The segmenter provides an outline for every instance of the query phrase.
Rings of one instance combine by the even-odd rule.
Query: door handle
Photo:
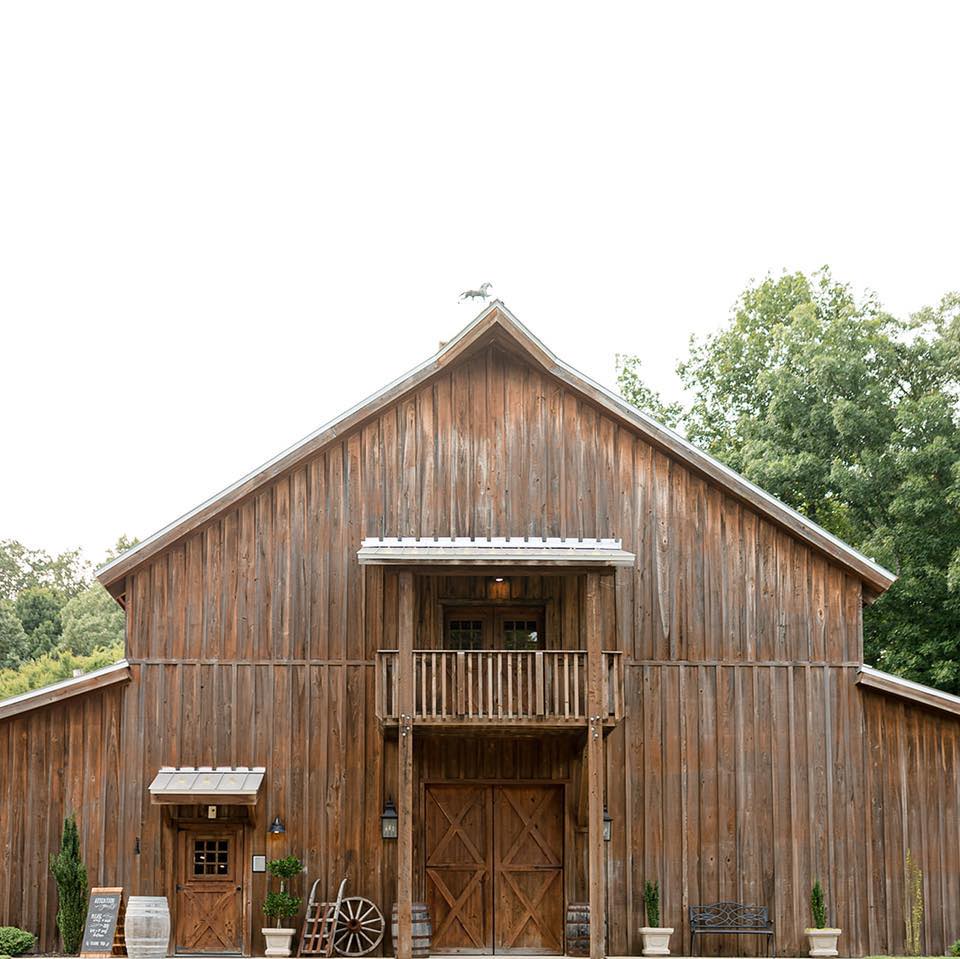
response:
[[[235,887],[235,891],[242,891],[242,886],[240,885],[238,885]]]
[[[182,885],[178,883],[176,885],[176,892],[178,892],[182,891]]]

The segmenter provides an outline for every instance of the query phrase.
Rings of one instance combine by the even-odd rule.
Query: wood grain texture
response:
[[[847,955],[902,952],[903,859],[909,846],[925,870],[928,905],[924,949],[940,953],[960,929],[959,720],[855,684],[861,653],[861,582],[554,377],[493,344],[441,368],[411,392],[335,437],[313,456],[246,493],[230,509],[164,549],[124,581],[131,681],[0,720],[0,920],[36,930],[44,950],[55,950],[56,893],[47,869],[65,811],[77,809],[91,881],[124,887],[132,894],[174,895],[175,830],[150,803],[145,789],[160,765],[241,764],[267,767],[261,798],[244,830],[244,950],[259,949],[265,876],[248,871],[250,855],[298,853],[328,898],[346,875],[351,893],[369,896],[389,915],[397,894],[398,844],[380,840],[379,816],[387,797],[401,803],[399,741],[375,722],[376,650],[399,649],[401,630],[422,650],[440,646],[443,602],[492,601],[489,576],[423,573],[405,588],[396,570],[359,567],[355,552],[366,535],[506,535],[620,537],[638,563],[590,586],[582,574],[544,572],[508,578],[497,601],[543,603],[548,649],[587,650],[592,631],[624,660],[624,720],[607,735],[592,778],[582,733],[417,734],[411,754],[412,897],[424,899],[424,794],[429,783],[559,783],[564,785],[564,901],[587,901],[591,876],[603,872],[610,954],[639,954],[643,880],[660,879],[664,919],[685,936],[685,905],[726,897],[766,904],[777,921],[780,953],[800,955],[811,881],[821,878]],[[588,840],[599,787],[613,818],[613,839],[599,851]],[[752,942],[716,940],[709,951],[751,951]],[[281,840],[267,839],[267,824],[278,813],[288,829]]]

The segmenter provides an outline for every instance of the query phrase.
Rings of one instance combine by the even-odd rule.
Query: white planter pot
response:
[[[669,945],[669,939],[675,928],[669,927],[640,927],[643,944],[642,955],[647,956],[666,956],[670,954]]]
[[[837,943],[842,930],[834,928],[808,928],[804,930],[808,938],[809,946],[809,956],[814,957],[834,957],[838,956]]]
[[[261,928],[266,942],[265,956],[270,957],[291,957],[291,941],[297,930],[291,928],[273,927],[271,928]]]

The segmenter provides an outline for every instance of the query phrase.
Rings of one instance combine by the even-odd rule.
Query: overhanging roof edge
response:
[[[96,571],[103,585],[110,585],[158,551],[215,515],[245,493],[244,488],[255,481],[268,482],[274,469],[285,469],[297,460],[297,454],[324,435],[337,436],[337,428],[365,410],[392,399],[392,392],[408,388],[416,378],[442,366],[473,335],[479,336],[498,321],[530,352],[539,351],[542,356],[535,358],[553,374],[627,422],[675,456],[701,472],[774,522],[786,527],[793,536],[825,552],[834,561],[850,569],[878,593],[886,590],[897,576],[699,448],[682,436],[560,359],[533,334],[497,298],[431,357],[330,421],[251,472]]]

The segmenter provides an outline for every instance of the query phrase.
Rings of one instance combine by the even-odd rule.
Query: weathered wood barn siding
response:
[[[606,740],[607,793],[614,834],[608,850],[610,954],[639,953],[643,879],[661,879],[665,920],[677,928],[674,951],[686,952],[686,905],[727,896],[768,904],[776,919],[780,954],[800,954],[810,882],[820,876],[849,955],[902,950],[902,861],[908,843],[924,865],[928,892],[927,951],[937,952],[960,933],[955,767],[959,722],[854,686],[861,650],[861,581],[649,444],[634,430],[495,343],[464,359],[126,575],[128,651],[134,677],[124,696],[121,780],[84,828],[89,836],[106,827],[118,874],[92,872],[138,893],[159,892],[170,879],[172,846],[145,787],[162,764],[263,764],[268,770],[254,832],[259,851],[275,852],[265,837],[268,820],[280,813],[288,827],[280,852],[303,854],[311,877],[324,876],[327,894],[348,873],[353,893],[368,895],[388,910],[396,889],[396,845],[379,840],[379,814],[396,778],[396,748],[374,720],[375,650],[397,647],[397,574],[356,564],[356,550],[365,535],[519,535],[620,537],[638,564],[603,581],[604,649],[621,649],[626,657],[626,718]],[[524,741],[463,739],[443,744],[416,734],[419,780],[484,767],[509,778],[578,777],[580,759],[558,739],[536,752]],[[5,919],[30,915],[14,887],[20,864],[7,855],[0,878]],[[417,615],[425,636],[435,632],[434,584],[420,588]],[[754,943],[730,937],[705,943],[707,952],[752,951]],[[253,876],[251,928],[259,929],[264,877]],[[4,755],[32,750],[0,726]],[[568,590],[562,629],[571,634],[580,616]],[[5,843],[24,828],[0,816]],[[105,752],[92,762],[98,777],[111,761]],[[45,849],[57,830],[43,824]]]
[[[120,758],[121,722],[125,686],[113,686],[0,720],[0,925],[16,924],[39,935],[41,951],[54,951],[57,947],[56,913],[57,907],[56,887],[49,870],[50,857],[58,850],[64,818],[72,812],[76,814],[90,885],[109,884],[115,876],[115,864],[122,859],[118,821],[121,767]]]

